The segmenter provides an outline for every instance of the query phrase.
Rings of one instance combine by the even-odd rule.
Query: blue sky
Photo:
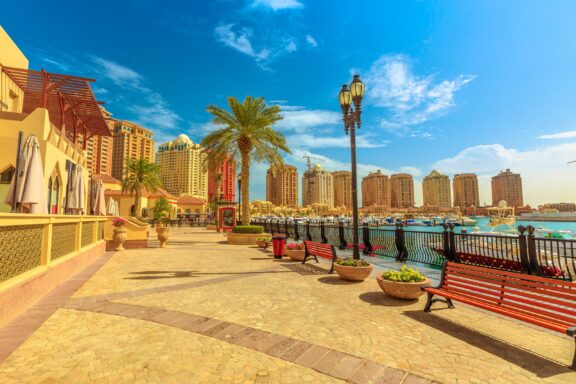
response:
[[[362,128],[358,133],[360,174],[382,168],[385,173],[406,172],[415,175],[417,203],[421,201],[421,178],[435,168],[445,173],[476,172],[480,176],[481,202],[490,202],[490,177],[506,167],[523,174],[525,201],[533,205],[551,201],[575,201],[576,167],[565,162],[576,159],[576,1],[397,1],[249,0],[169,1],[143,0],[137,1],[85,3],[59,0],[46,7],[40,2],[3,2],[0,22],[28,57],[32,68],[94,77],[97,96],[117,118],[136,121],[153,130],[156,142],[163,142],[185,132],[196,142],[211,128],[205,108],[208,104],[224,105],[226,96],[265,96],[268,101],[282,105],[286,119],[277,126],[287,135],[294,152],[285,160],[304,171],[306,153],[321,159],[321,165],[329,170],[349,169],[348,138],[344,135],[337,96],[340,86],[359,72],[367,86]],[[252,198],[265,198],[265,163],[254,167]]]

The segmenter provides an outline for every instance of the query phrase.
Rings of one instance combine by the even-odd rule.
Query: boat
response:
[[[498,207],[494,207],[488,208],[488,214],[490,221],[490,226],[495,227],[501,225],[505,225],[512,226],[516,223],[515,212],[514,207],[509,207],[505,201],[499,201]]]
[[[469,226],[474,227],[477,225],[477,220],[473,220],[472,218],[466,217],[461,217],[462,224],[465,226]]]

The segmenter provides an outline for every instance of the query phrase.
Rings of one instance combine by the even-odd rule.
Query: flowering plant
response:
[[[300,250],[304,250],[304,244],[302,243],[291,243],[286,245],[287,250],[295,251]]]
[[[112,225],[115,227],[122,227],[126,222],[127,224],[127,220],[123,218],[119,217],[112,219]]]

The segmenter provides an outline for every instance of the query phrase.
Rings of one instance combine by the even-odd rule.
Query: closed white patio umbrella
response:
[[[83,169],[80,165],[76,165],[74,169],[70,174],[71,180],[70,184],[70,188],[68,191],[67,207],[72,214],[76,214],[80,215],[84,213],[85,199],[85,194],[86,190],[84,174]]]
[[[109,198],[106,210],[107,215],[114,216],[118,216],[119,214],[118,209],[118,205],[116,201],[112,198]]]
[[[102,215],[106,215],[106,206],[104,193],[104,189],[102,180],[98,180],[96,185],[95,192],[93,208],[94,215],[100,216]]]
[[[6,204],[13,204],[15,199],[17,206],[17,212],[31,213],[36,214],[47,214],[47,209],[46,196],[47,192],[44,180],[44,174],[39,143],[37,139],[34,135],[30,135],[24,144],[21,151],[19,164],[10,186],[8,194],[5,200]]]

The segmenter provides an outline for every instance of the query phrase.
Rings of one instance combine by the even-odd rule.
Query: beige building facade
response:
[[[512,173],[510,169],[506,169],[506,171],[502,171],[496,176],[492,177],[491,185],[492,187],[492,202],[493,206],[497,206],[500,201],[506,201],[509,207],[523,207],[523,197],[522,180],[520,174]]]
[[[334,208],[334,200],[333,177],[331,173],[325,170],[318,164],[313,167],[308,169],[303,175],[302,188],[302,205],[305,207],[310,206],[315,203],[323,204],[330,208]]]
[[[157,162],[160,167],[160,178],[164,189],[177,196],[184,195],[207,201],[208,195],[208,171],[204,164],[204,160],[206,156],[202,147],[198,144],[193,143],[187,135],[181,134],[174,140],[163,144],[158,147]]]
[[[270,168],[267,170],[266,181],[266,200],[272,202],[275,206],[297,208],[298,206],[298,175],[297,168],[294,166],[284,164],[281,169],[277,170]]]
[[[337,171],[332,173],[333,178],[334,196],[334,206],[337,207],[352,208],[352,173],[349,171]]]
[[[390,207],[390,186],[389,179],[387,175],[382,174],[381,170],[377,170],[376,172],[369,173],[369,175],[363,178],[361,183],[362,189],[362,206],[365,207],[375,206]]]
[[[151,131],[131,122],[123,120],[119,120],[114,122],[112,176],[121,181],[124,177],[125,167],[127,159],[139,158],[143,158],[150,162],[154,162],[154,144]]]
[[[422,185],[423,187],[423,205],[432,207],[447,208],[451,207],[451,189],[450,180],[448,176],[441,173],[434,169],[428,176],[424,177]]]
[[[464,174],[458,174],[454,175],[453,182],[454,203],[454,207],[466,208],[473,207],[479,207],[480,203],[479,198],[479,192],[477,175],[472,173],[468,173]]]
[[[111,114],[102,107],[102,112],[105,118],[110,131],[110,136],[93,136],[88,139],[86,145],[86,160],[87,166],[92,175],[112,175],[113,153],[113,146],[114,140],[112,136],[114,132],[114,127],[116,120],[112,118]]]
[[[392,208],[402,209],[413,208],[415,204],[414,199],[414,184],[412,175],[403,173],[401,174],[394,174],[390,176],[390,200]]]

